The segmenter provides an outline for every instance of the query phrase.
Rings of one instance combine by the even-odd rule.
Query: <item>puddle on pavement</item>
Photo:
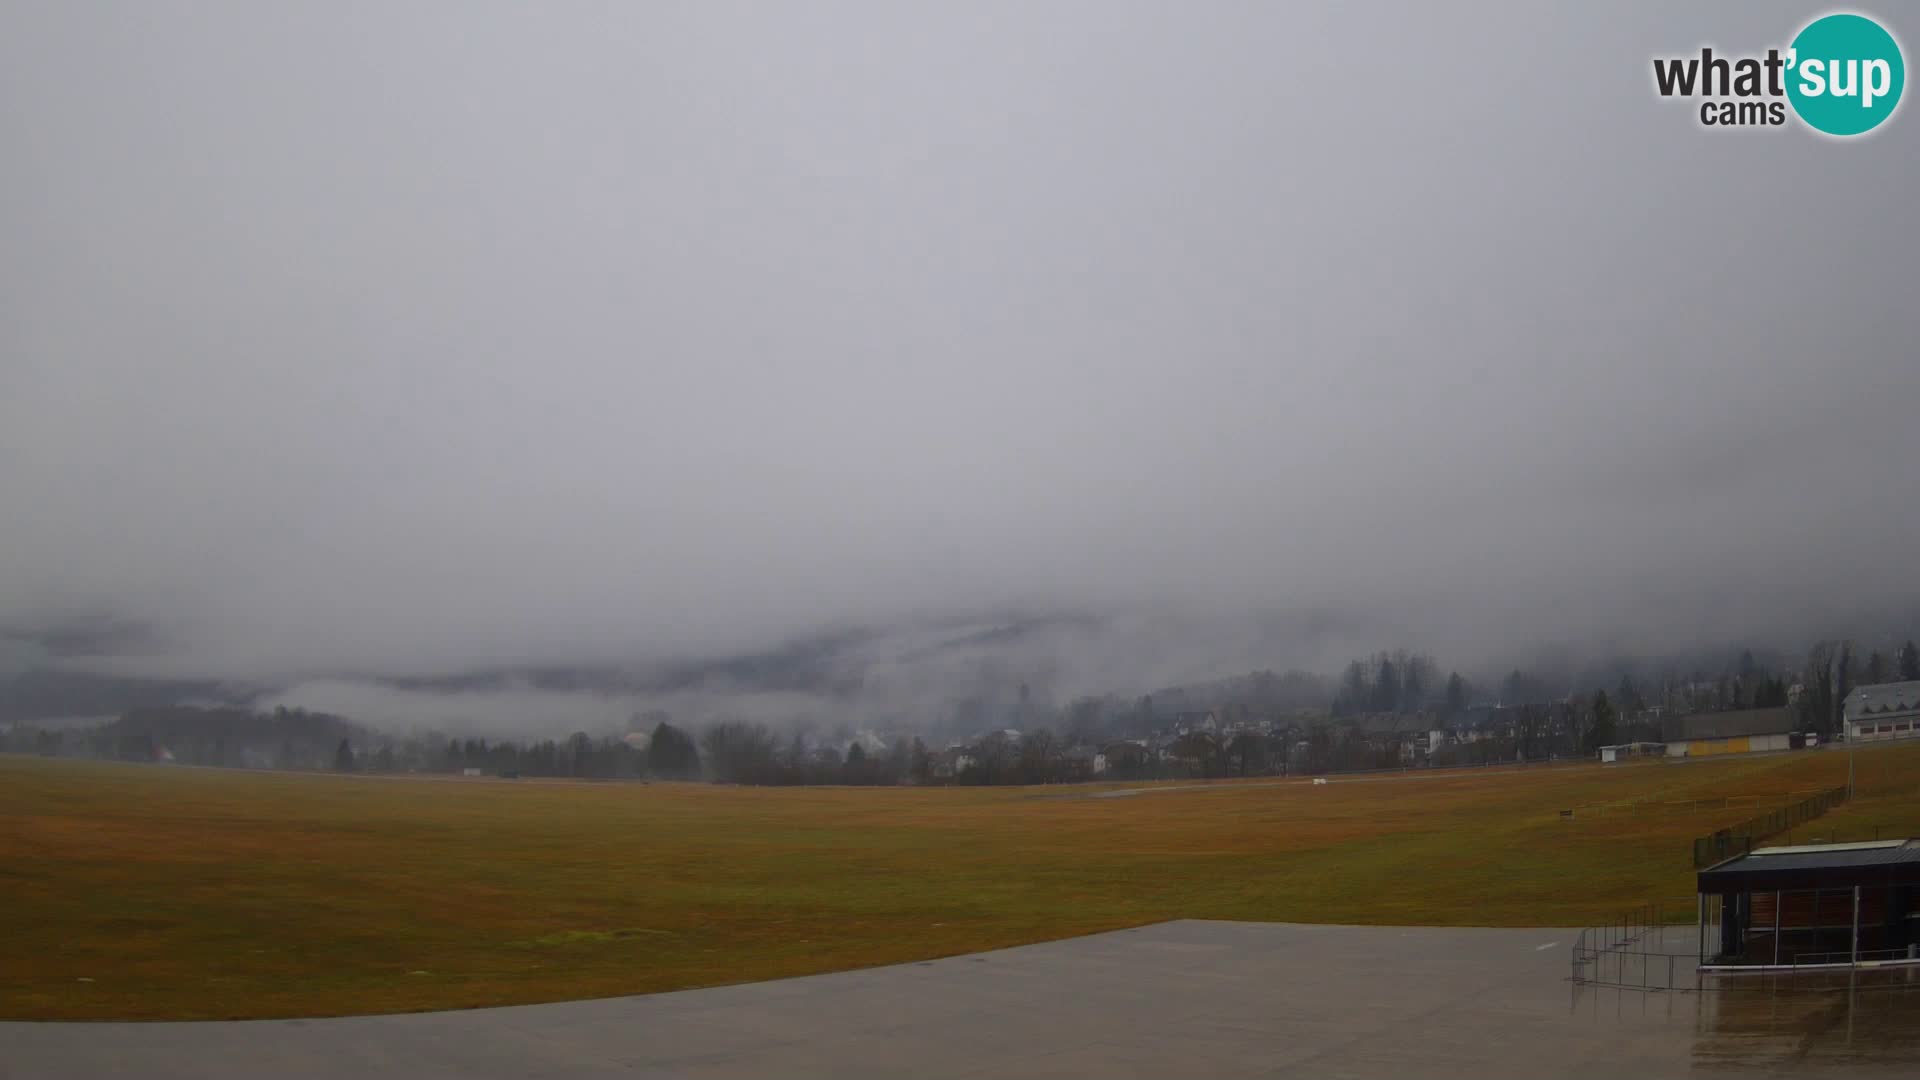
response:
[[[1693,1066],[1702,1071],[1787,1071],[1797,1074],[1819,1074],[1865,1066],[1912,1066],[1920,1076],[1920,968],[1808,974],[1778,978],[1761,975],[1710,977],[1703,992],[1658,991],[1574,985],[1570,1019],[1583,1025],[1615,1025],[1623,1043],[1657,1044],[1675,1051],[1690,1052]]]

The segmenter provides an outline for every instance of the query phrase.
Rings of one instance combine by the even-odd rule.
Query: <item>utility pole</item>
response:
[[[1849,802],[1855,797],[1855,740],[1850,737],[1846,729],[1845,712],[1845,702],[1842,698],[1837,704],[1839,713],[1839,721],[1838,726],[1841,738],[1845,740],[1848,753],[1848,776],[1847,795]]]

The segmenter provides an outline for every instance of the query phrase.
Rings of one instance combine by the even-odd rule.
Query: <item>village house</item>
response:
[[[1093,773],[1099,775],[1111,771],[1128,771],[1143,768],[1151,759],[1146,739],[1112,741],[1102,746],[1095,754],[1093,760]]]
[[[1920,680],[1859,687],[1847,696],[1843,709],[1845,735],[1848,740],[1876,741],[1920,736]]]
[[[975,763],[974,757],[963,744],[955,743],[933,754],[930,772],[935,779],[951,780]]]
[[[1180,712],[1174,716],[1173,730],[1176,735],[1182,735],[1194,732],[1216,732],[1218,725],[1218,714],[1212,710]]]

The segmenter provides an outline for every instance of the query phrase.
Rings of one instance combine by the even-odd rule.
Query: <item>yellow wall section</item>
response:
[[[1702,740],[1691,742],[1688,748],[1688,756],[1705,756],[1721,754],[1749,752],[1750,737],[1743,737],[1715,740]]]

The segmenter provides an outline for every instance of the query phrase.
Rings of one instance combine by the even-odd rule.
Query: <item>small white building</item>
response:
[[[1846,738],[1850,740],[1873,741],[1920,736],[1920,680],[1858,687],[1846,698],[1843,711]]]
[[[1604,763],[1614,763],[1635,757],[1652,756],[1659,756],[1666,753],[1666,746],[1660,742],[1637,742],[1604,746],[1599,748],[1599,760]]]

